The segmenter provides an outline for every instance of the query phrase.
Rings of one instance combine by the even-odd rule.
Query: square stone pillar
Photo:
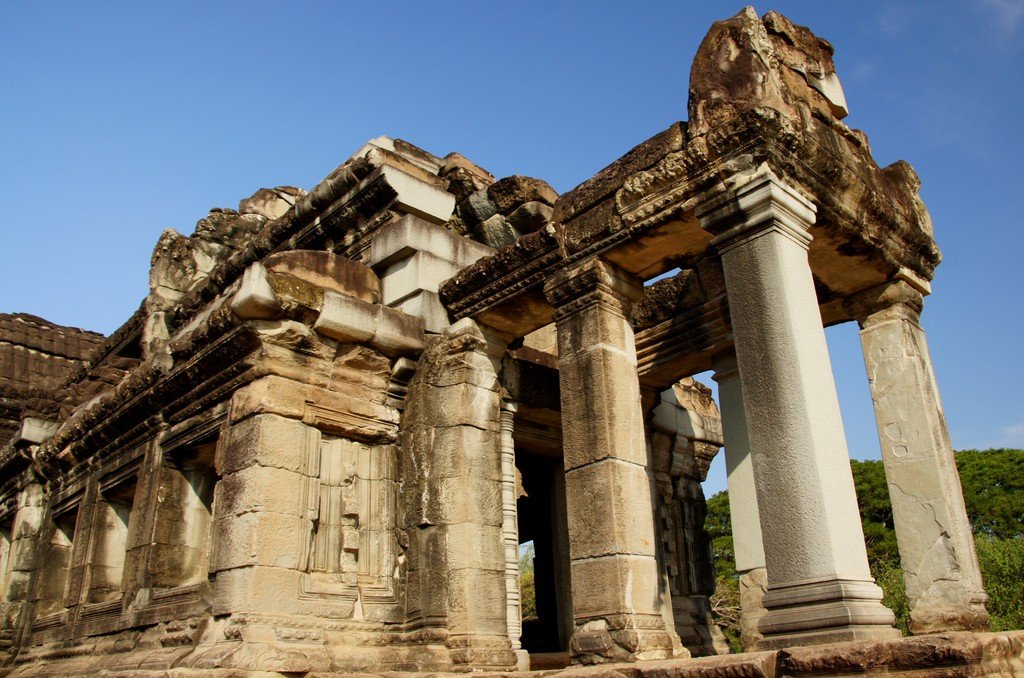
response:
[[[763,600],[767,585],[765,558],[753,467],[743,401],[742,385],[734,352],[714,357],[714,378],[719,385],[719,402],[722,420],[729,499],[736,569],[739,575],[741,614],[741,641],[744,651],[756,651],[762,638],[757,626],[765,613]]]
[[[451,659],[461,671],[506,671],[515,668],[522,654],[513,652],[509,626],[507,511],[504,502],[505,478],[502,440],[500,362],[510,338],[490,331],[467,317],[450,326],[425,350],[409,386],[402,423],[403,493],[407,498],[404,517],[410,545],[406,553],[408,568],[409,611],[422,619],[429,632],[441,628]]]
[[[898,637],[892,612],[880,604],[882,594],[870,574],[841,416],[807,253],[815,206],[764,166],[697,209],[703,227],[712,232],[723,263],[748,432],[768,576],[768,589],[763,600],[767,613],[759,623],[763,647]]]
[[[979,569],[972,532],[924,332],[918,322],[923,303],[922,294],[907,282],[899,281],[863,294],[853,302],[860,312],[861,340],[869,379],[898,544],[911,613],[910,630],[915,634],[967,630],[987,629],[986,598]]]
[[[32,588],[40,586],[36,580],[43,565],[41,561],[41,540],[45,538],[44,527],[47,516],[47,495],[42,485],[36,482],[28,482],[17,496],[17,504],[12,525],[6,570],[2,573],[4,578],[3,596],[0,600],[0,640],[7,640],[10,645],[0,646],[0,660],[5,659],[17,650],[23,635],[30,626],[33,601],[38,600],[39,596]]]
[[[639,284],[607,263],[592,259],[557,274],[547,282],[545,291],[554,308],[558,339],[563,443],[575,629],[569,646],[574,663],[591,663],[668,658],[679,645],[674,632],[666,628],[661,612],[660,570],[657,563],[652,498],[633,331],[628,322],[629,303],[642,292]]]

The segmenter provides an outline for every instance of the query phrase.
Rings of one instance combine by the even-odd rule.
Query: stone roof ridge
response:
[[[0,313],[0,341],[11,343],[32,349],[75,360],[80,360],[88,357],[105,341],[105,337],[100,333],[75,327],[61,325],[32,314],[18,312],[14,313]]]

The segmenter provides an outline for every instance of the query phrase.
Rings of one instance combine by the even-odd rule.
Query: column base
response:
[[[740,601],[741,617],[740,615],[741,644],[744,651],[750,652],[759,650],[763,635],[758,631],[760,621],[765,615],[766,611],[764,607],[763,600],[768,587],[766,568],[760,567],[742,573],[739,578]]]
[[[758,643],[758,649],[765,650],[797,645],[810,645],[859,640],[886,640],[900,637],[900,632],[893,627],[895,615],[881,604],[882,590],[871,581],[843,580],[828,581],[777,586],[770,586],[763,599],[766,615],[759,620],[758,631],[764,636]]]
[[[983,603],[973,601],[957,608],[947,607],[924,608],[919,602],[917,608],[912,610],[910,614],[909,630],[911,634],[918,635],[966,631],[987,631],[990,627],[989,615]]]
[[[502,671],[514,670],[517,666],[519,658],[511,647],[511,643],[507,637],[491,637],[479,635],[456,636],[449,636],[447,643],[453,664],[453,670],[458,672],[487,670]]]
[[[571,664],[595,664],[615,662],[631,662],[689,657],[689,653],[665,627],[662,618],[656,615],[614,615],[607,618],[589,620],[576,627],[569,644]]]

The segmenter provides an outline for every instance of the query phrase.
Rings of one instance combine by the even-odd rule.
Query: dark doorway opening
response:
[[[561,459],[517,450],[516,463],[521,475],[523,495],[517,499],[519,542],[527,548],[521,548],[521,563],[529,565],[529,553],[532,549],[534,613],[523,615],[521,643],[529,653],[558,653],[566,650],[572,627],[572,616],[565,503],[564,474]],[[524,599],[524,610],[530,608]],[[529,596],[529,590],[523,590],[524,595]]]

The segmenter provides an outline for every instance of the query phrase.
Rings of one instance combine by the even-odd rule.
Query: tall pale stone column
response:
[[[630,304],[642,287],[609,264],[593,259],[556,274],[546,285],[546,294],[554,307],[558,339],[564,461],[575,629],[570,644],[573,662],[584,663],[669,658],[679,643],[662,619],[652,499],[633,332],[627,319]]]
[[[763,599],[767,586],[767,574],[753,467],[743,401],[742,385],[734,352],[714,357],[714,378],[719,385],[719,399],[723,428],[734,552],[740,587],[741,621],[741,641],[745,651],[755,651],[762,638],[757,626],[765,613]]]
[[[815,206],[763,166],[697,210],[703,227],[712,232],[724,269],[750,445],[768,577],[768,589],[763,600],[767,613],[761,620],[762,647],[898,637],[892,612],[880,604],[882,593],[870,575],[839,406],[807,254]]]
[[[925,337],[918,320],[924,303],[920,292],[903,280],[863,294],[857,301],[862,310],[860,334],[869,380],[911,614],[910,631],[920,633],[985,629],[988,625],[985,594],[954,456]]]

